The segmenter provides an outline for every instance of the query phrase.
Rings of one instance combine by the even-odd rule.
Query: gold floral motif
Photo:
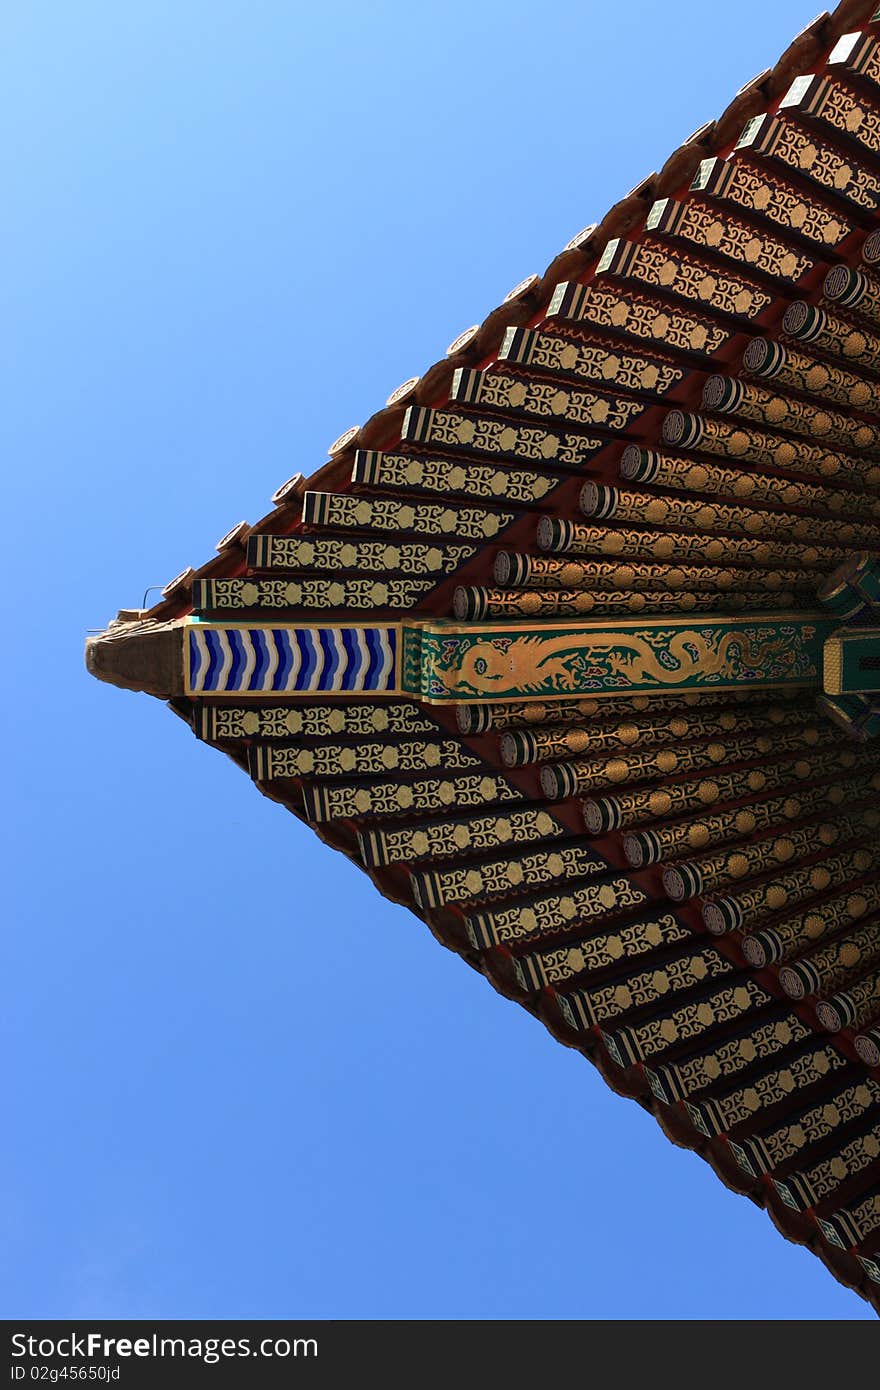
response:
[[[675,498],[670,511],[661,516],[658,530],[637,530],[599,525],[572,525],[567,528],[564,542],[555,548],[561,553],[621,557],[630,560],[668,561],[719,564],[725,562],[735,565],[815,567],[821,573],[835,568],[845,556],[845,549],[783,540],[760,540],[737,535],[735,539],[711,534],[715,524],[742,532],[746,526],[757,530],[750,517],[768,517],[768,530],[773,531],[776,514],[744,513],[739,508],[723,507],[723,517],[707,515],[707,504],[694,501],[690,513],[678,504],[689,500]],[[784,513],[785,534],[804,535],[803,523],[813,527],[817,538],[825,533],[814,519]],[[643,494],[621,519],[644,520],[649,501],[658,500],[651,494]],[[665,525],[686,526],[693,525],[694,535],[668,534]],[[673,520],[681,515],[684,521]]]
[[[307,493],[303,497],[303,519],[306,523],[334,528],[351,528],[364,531],[409,532],[480,541],[491,540],[513,522],[516,513],[452,504],[441,505],[420,500],[417,504],[385,498],[367,498],[345,493]]]
[[[700,769],[710,773],[716,766],[721,767],[733,762],[809,748],[819,742],[819,730],[811,725],[803,729],[762,733],[697,746],[685,744],[656,751],[649,750],[620,753],[604,761],[589,761],[559,764],[565,769],[566,779],[577,794],[640,780],[655,781]]]
[[[850,1141],[837,1153],[822,1160],[806,1170],[798,1176],[796,1187],[804,1190],[804,1198],[798,1205],[812,1205],[829,1196],[846,1179],[855,1175],[880,1158],[880,1126]],[[876,1089],[874,1081],[869,1084]]]
[[[481,405],[509,411],[521,411],[570,423],[601,427],[616,431],[623,429],[646,408],[643,402],[624,397],[607,395],[514,376],[494,370],[483,373],[468,373],[469,391],[464,399],[454,390],[454,399],[478,400]]]
[[[639,243],[635,254],[627,266],[628,273],[652,286],[659,286],[685,298],[694,300],[712,310],[718,310],[737,316],[754,317],[769,305],[772,297],[755,282],[725,273],[695,258],[684,256],[671,256],[665,248],[647,243]]]
[[[652,452],[651,486],[714,494],[729,502],[772,502],[784,507],[809,509],[822,515],[799,519],[808,524],[801,534],[818,539],[828,534],[830,512],[832,526],[837,527],[834,512],[868,513],[880,519],[880,500],[867,494],[798,481],[775,474],[761,474],[751,467],[739,469],[734,467],[659,454]],[[787,441],[781,450],[777,439],[760,441],[757,431],[744,432],[732,426],[709,431],[701,446],[706,452],[722,456],[728,461],[741,442],[747,447],[743,456],[752,464],[768,467],[785,467],[788,471],[813,472],[819,476],[835,476],[834,457],[822,451],[824,464],[814,470],[805,469],[795,447]],[[850,544],[858,531],[868,533],[868,527],[845,523],[843,530],[831,532],[845,544]],[[796,464],[781,462],[790,455]],[[723,422],[705,422],[716,426]]]
[[[253,775],[262,780],[296,777],[326,777],[413,772],[441,768],[454,770],[478,765],[479,759],[465,750],[457,740],[430,741],[397,739],[388,743],[361,742],[354,745],[320,744],[312,748],[259,746],[253,749],[254,759]]]
[[[772,375],[772,379],[812,397],[819,396],[846,407],[877,414],[877,398],[875,385],[867,379],[832,363],[826,362],[787,345]]]
[[[684,862],[680,867],[688,870],[700,885],[698,892],[712,892],[722,886],[744,878],[752,873],[789,863],[814,851],[818,843],[827,847],[852,839],[880,826],[880,810],[869,809],[861,812],[855,812],[818,825],[811,824],[778,836],[767,837],[729,852]]]
[[[617,828],[623,829],[651,819],[694,812],[703,812],[720,802],[779,788],[787,784],[839,773],[841,767],[854,766],[857,755],[849,748],[839,749],[836,745],[812,752],[770,761],[742,772],[712,774],[708,777],[672,783],[662,789],[652,788],[604,798],[598,806],[607,808],[608,819]],[[863,754],[861,765],[873,765],[874,754]]]
[[[478,453],[507,454],[538,463],[580,466],[605,445],[605,441],[597,437],[563,432],[549,432],[521,424],[474,415],[467,415],[443,408],[430,411],[421,411],[418,431],[406,433],[404,437],[445,447],[464,448]]]
[[[629,960],[690,939],[691,933],[670,914],[662,914],[606,932],[586,937],[575,944],[519,958],[514,965],[519,982],[523,988],[536,990],[542,987],[561,984],[586,971],[598,971],[619,963],[623,959]]]
[[[348,579],[264,580],[231,578],[193,581],[193,605],[195,610],[239,611],[253,609],[285,609],[289,608],[369,610],[391,608],[410,609],[436,584],[436,580],[387,580]]]
[[[602,1024],[647,1004],[656,1004],[659,996],[671,995],[730,973],[734,968],[733,964],[711,947],[705,946],[699,954],[686,955],[665,963],[663,968],[650,970],[628,976],[624,982],[577,992],[562,999],[568,1006],[570,1018],[575,1026],[588,1027]]]
[[[846,1059],[833,1046],[823,1046],[794,1058],[784,1066],[767,1074],[753,1078],[746,1086],[737,1088],[722,1096],[687,1107],[693,1118],[700,1117],[705,1127],[703,1132],[721,1134],[756,1116],[757,1112],[770,1107],[790,1097],[798,1090],[810,1086],[846,1064]],[[796,1126],[787,1126],[787,1130],[794,1131]]]
[[[717,1025],[741,1018],[754,1009],[766,1007],[771,997],[753,980],[749,979],[739,984],[720,989],[697,1003],[683,1004],[669,1012],[654,1016],[640,1023],[623,1028],[613,1035],[618,1053],[629,1059],[630,1063],[649,1060],[675,1046],[692,1041]],[[667,1090],[661,1087],[654,1092],[662,1100],[672,1099]]]
[[[437,725],[427,718],[415,702],[399,703],[351,704],[347,702],[338,704],[285,706],[276,704],[259,706],[239,707],[201,705],[196,707],[195,718],[198,735],[207,740],[251,738],[279,739],[297,737],[325,739],[332,736],[359,736],[386,733],[393,736],[437,731]]]
[[[810,1035],[810,1030],[794,1013],[783,1021],[775,1020],[754,1028],[747,1034],[735,1037],[714,1048],[701,1053],[679,1064],[668,1064],[658,1069],[659,1078],[670,1098],[677,1100],[693,1094],[713,1084],[723,1077],[729,1077],[751,1065],[759,1058],[763,1062],[792,1043],[802,1041]],[[711,1026],[718,1022],[712,1010]]]
[[[508,502],[533,503],[542,499],[559,483],[562,474],[477,463],[472,460],[460,460],[445,458],[429,459],[416,456],[370,452],[363,461],[357,460],[352,480],[381,488],[401,488],[409,491],[445,493],[464,493],[474,497]],[[416,508],[420,518],[422,503]]]
[[[476,552],[474,547],[457,545],[440,546],[416,543],[354,540],[327,537],[264,535],[255,538],[253,567],[258,569],[321,570],[337,571],[353,569],[368,573],[399,574],[410,576],[441,575],[453,572]]]
[[[454,808],[464,809],[489,803],[524,800],[524,794],[512,785],[505,777],[475,774],[468,776],[449,778],[423,778],[411,783],[395,781],[362,785],[336,785],[318,786],[307,784],[303,789],[306,813],[309,819],[318,822],[339,818],[353,818],[369,815],[397,815],[409,812],[447,812]]]
[[[814,263],[811,259],[784,241],[768,232],[758,232],[755,227],[731,215],[720,218],[710,204],[692,198],[676,205],[676,217],[669,230],[672,235],[690,240],[728,258],[758,269],[776,278],[791,282],[799,280]],[[649,216],[648,227],[657,236],[662,232],[655,229]]]
[[[607,864],[583,846],[553,848],[518,857],[438,870],[430,870],[414,875],[412,882],[416,898],[421,906],[435,908],[453,902],[477,902],[493,897],[521,894],[557,880],[577,879],[601,873],[607,869]]]
[[[727,164],[725,169],[726,181],[717,191],[717,196],[732,201],[787,230],[793,230],[824,248],[837,246],[852,230],[852,221],[828,211],[822,204],[762,169],[760,173],[744,159]]]
[[[794,1157],[806,1146],[818,1142],[839,1127],[859,1118],[880,1096],[880,1088],[867,1076],[863,1081],[847,1087],[835,1095],[831,1104],[826,1100],[803,1113],[795,1123],[785,1125],[761,1136],[760,1143],[767,1171]],[[812,1066],[806,1070],[799,1084],[807,1085],[846,1065],[846,1059],[836,1049],[827,1048],[811,1056]],[[817,1066],[821,1058],[825,1058],[826,1066]]]
[[[733,336],[730,332],[711,320],[689,314],[681,309],[671,310],[669,305],[661,301],[624,290],[594,284],[589,286],[559,286],[548,310],[548,318],[556,312],[562,312],[569,318],[619,330],[626,335],[656,342],[668,351],[673,350],[707,355],[715,352]],[[553,306],[564,304],[566,289],[572,290],[570,307],[563,310]]]
[[[746,888],[735,893],[728,892],[704,900],[704,908],[707,902],[714,902],[735,904],[745,931],[755,931],[768,916],[826,889],[836,881],[845,881],[880,866],[880,847],[874,849],[860,848],[828,857],[808,866]]]
[[[612,348],[607,342],[594,338],[564,337],[536,331],[511,330],[499,351],[499,359],[513,361],[542,370],[641,393],[663,394],[684,377],[684,369],[666,360],[639,356],[627,347]],[[514,346],[520,333],[528,342],[522,350]]]
[[[739,419],[748,419],[778,429],[784,429],[839,445],[846,449],[863,451],[877,448],[880,438],[880,430],[857,417],[839,412],[829,407],[795,399],[752,381],[742,380],[737,383],[736,403],[731,408]],[[798,442],[794,447],[798,457],[807,456],[809,447]],[[865,461],[853,460],[849,466],[853,476],[858,476],[857,469]],[[876,469],[873,482],[880,480],[880,469]]]
[[[502,815],[485,815],[472,818],[429,820],[415,828],[386,828],[359,831],[361,855],[370,866],[380,866],[398,862],[448,858],[532,842],[556,839],[568,833],[565,827],[544,809],[511,810]]]
[[[572,930],[580,924],[610,912],[634,907],[647,900],[647,894],[627,877],[620,877],[601,884],[591,884],[578,888],[573,887],[566,893],[541,896],[523,904],[469,915],[466,920],[468,934],[474,946],[482,949],[498,944],[539,939],[566,930]]]

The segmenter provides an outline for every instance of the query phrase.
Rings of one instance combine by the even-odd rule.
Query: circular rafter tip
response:
[[[867,286],[867,281],[863,274],[842,264],[838,264],[831,267],[827,273],[823,282],[822,292],[826,299],[844,308],[856,306],[863,297]]]
[[[305,475],[298,472],[293,475],[280,486],[272,495],[270,499],[274,505],[281,505],[287,502],[299,491],[306,482]]]
[[[342,432],[330,445],[327,451],[330,458],[335,458],[344,453],[355,441],[360,432],[361,426],[353,426]]]
[[[192,567],[188,567],[182,571],[166,584],[161,590],[162,597],[167,599],[187,586],[192,581],[197,571]]]
[[[768,964],[769,956],[764,944],[757,936],[746,936],[742,942],[742,950],[748,964],[757,969],[762,968]]]
[[[386,407],[392,407],[401,404],[413,395],[421,379],[420,375],[408,378],[390,393],[386,400]]]
[[[864,264],[870,266],[874,266],[880,263],[880,228],[870,233],[863,244],[862,249],[862,259]]]
[[[216,552],[222,552],[241,544],[250,530],[250,524],[246,521],[241,521],[232,528],[216,543],[215,548]]]
[[[613,515],[616,507],[618,494],[616,489],[589,481],[583,484],[579,497],[579,503],[581,511],[587,517],[607,518]]]
[[[744,391],[743,384],[734,378],[714,373],[704,383],[702,395],[702,405],[704,409],[726,413],[734,412],[742,402]]]
[[[582,250],[594,235],[598,227],[598,223],[595,222],[587,225],[583,228],[565,244],[563,250],[567,251]]]
[[[751,374],[770,377],[775,376],[785,363],[787,356],[785,348],[779,343],[767,338],[753,338],[744,351],[742,363],[744,370]]]
[[[449,345],[446,350],[445,357],[452,357],[470,347],[474,342],[480,331],[481,324],[474,324],[457,336]]]
[[[512,303],[523,298],[533,291],[540,283],[541,278],[538,274],[533,273],[522,280],[509,291],[504,297],[502,303],[507,304]]]
[[[662,428],[662,436],[664,443],[674,447],[688,448],[695,447],[700,441],[703,431],[703,426],[699,416],[681,410],[675,409],[667,414],[663,421]]]
[[[732,930],[741,928],[743,923],[742,913],[735,899],[717,899],[703,904],[701,913],[704,924],[709,932],[714,935],[722,935]]]
[[[821,1001],[816,1006],[816,1016],[821,1026],[831,1033],[840,1032],[846,1025],[846,1021],[833,1001]]]
[[[873,1067],[880,1067],[880,1028],[876,1028],[855,1037],[854,1044],[857,1054],[866,1065]]]
[[[491,712],[486,705],[456,705],[456,720],[459,732],[465,735],[472,735],[484,733],[492,727]]]

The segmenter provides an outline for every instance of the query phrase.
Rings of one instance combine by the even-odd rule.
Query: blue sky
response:
[[[159,702],[98,685],[82,667],[83,636],[190,564],[202,563],[232,524],[266,514],[271,492],[294,471],[312,472],[342,429],[365,419],[397,384],[441,357],[447,343],[635,184],[777,55],[812,16],[808,0],[740,0],[734,11],[692,0],[622,5],[433,0],[417,5],[208,0],[30,3],[4,8],[0,57],[3,435],[6,483],[7,764],[4,835],[11,886],[0,1011],[9,1133],[0,1158],[0,1314],[7,1317],[672,1318],[869,1318],[869,1309],[691,1155],[673,1148],[646,1113],[609,1091],[590,1067],[436,944],[425,928],[194,738]]]

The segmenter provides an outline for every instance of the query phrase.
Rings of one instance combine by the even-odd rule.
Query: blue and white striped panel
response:
[[[264,626],[236,627],[192,622],[187,627],[188,694],[255,693],[298,694],[364,692],[388,692],[396,689],[398,633],[394,627],[276,627]]]

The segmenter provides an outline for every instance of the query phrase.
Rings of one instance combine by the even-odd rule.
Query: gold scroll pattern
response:
[[[575,879],[605,872],[607,865],[582,845],[537,851],[531,854],[459,868],[426,871],[413,875],[412,884],[417,901],[425,908],[436,908],[452,902],[477,902],[494,897],[508,896],[560,880]]]
[[[880,1097],[880,1088],[868,1078],[844,1088],[800,1115],[795,1122],[781,1126],[752,1139],[730,1146],[742,1169],[752,1174],[771,1172],[783,1163],[795,1158],[805,1147],[818,1143],[843,1125],[859,1119]],[[819,1080],[846,1065],[843,1055],[831,1049],[824,1049],[816,1058],[814,1079]],[[816,1064],[821,1055],[827,1056],[828,1066],[823,1070]]]
[[[873,921],[821,946],[781,969],[779,979],[788,997],[800,998],[807,994],[827,994],[846,985],[866,969],[874,966],[880,959],[880,922]]]
[[[535,379],[517,377],[497,370],[482,372],[458,370],[453,385],[452,398],[463,403],[476,404],[499,410],[520,411],[573,423],[616,431],[624,430],[646,407],[644,402],[626,397],[564,387]]]
[[[728,1078],[759,1061],[763,1062],[793,1044],[805,1041],[810,1035],[810,1028],[793,1014],[751,1028],[748,1032],[697,1054],[678,1064],[671,1063],[659,1067],[650,1079],[653,1094],[669,1103],[682,1099],[717,1083],[722,1077]]]
[[[744,459],[754,464],[784,469],[811,478],[824,478],[846,481],[861,486],[877,487],[880,483],[880,465],[814,444],[793,440],[742,424],[693,415],[690,420],[695,439],[693,446],[704,452],[730,459]],[[851,525],[846,528],[839,526],[834,533],[842,538],[865,531],[871,534],[870,528]],[[876,499],[866,499],[872,511]],[[778,485],[781,492],[785,485],[781,480]]]
[[[761,802],[753,802],[732,810],[670,826],[650,830],[644,838],[646,844],[643,854],[651,855],[648,862],[672,860],[705,848],[710,844],[717,844],[746,837],[763,830],[836,808],[845,803],[849,805],[869,795],[872,788],[880,790],[880,771],[870,781],[858,779],[836,784],[813,786]]]
[[[436,580],[424,579],[376,580],[352,578],[345,579],[263,580],[232,578],[193,581],[193,605],[195,610],[240,611],[254,609],[285,609],[289,608],[366,611],[391,608],[406,609],[414,607],[423,596],[435,586]]]
[[[818,744],[825,731],[813,726],[792,731],[757,733],[739,738],[731,738],[697,746],[684,745],[666,749],[622,752],[604,761],[568,762],[554,765],[552,769],[557,778],[561,793],[566,795],[639,781],[658,781],[690,771],[710,770],[715,766],[776,754],[799,751]]]
[[[820,1022],[834,1032],[839,1027],[847,1027],[858,1030],[875,1017],[880,1006],[880,971],[874,970],[871,974],[847,988],[845,992],[835,994],[829,1002],[835,1016],[830,1022],[828,1017],[820,1012]]]
[[[456,604],[456,618],[487,618],[577,616],[593,614],[679,613],[696,612],[730,613],[788,609],[795,604],[795,594],[789,589],[699,590],[677,590],[655,589],[624,591],[576,588],[540,589],[505,589],[465,587],[457,591],[461,597]]]
[[[761,766],[733,773],[725,773],[706,778],[678,781],[666,787],[641,789],[620,795],[584,802],[584,811],[587,828],[592,833],[613,828],[623,829],[647,820],[704,811],[718,803],[781,788],[808,778],[838,775],[847,770],[874,767],[875,761],[873,753],[858,754],[850,747],[831,745],[805,756],[766,760]]]
[[[687,860],[668,870],[669,881],[682,890],[680,896],[687,897],[716,890],[720,887],[746,878],[753,874],[792,862],[820,847],[828,848],[868,834],[880,826],[880,809],[870,807],[833,820],[792,830],[787,834],[764,838],[746,846],[697,860]]]
[[[831,193],[868,211],[873,211],[880,201],[880,180],[854,162],[848,160],[834,147],[788,122],[761,115],[748,122],[736,148],[747,148],[754,142],[762,154],[777,160]]]
[[[830,400],[846,408],[853,408],[876,414],[879,405],[874,384],[867,379],[833,363],[823,361],[789,346],[782,348],[781,344],[773,344],[777,350],[774,355],[772,371],[760,375],[772,375],[772,379],[813,397],[817,396]],[[749,375],[749,369],[745,364],[743,370]]]
[[[804,329],[793,328],[784,322],[783,331],[796,340],[803,334],[811,346],[874,371],[880,371],[880,336],[831,314],[808,306],[811,310]]]
[[[404,739],[384,743],[362,742],[353,745],[321,744],[312,748],[260,746],[251,750],[254,766],[254,776],[261,780],[297,777],[327,777],[416,772],[441,768],[456,770],[477,765],[480,759],[467,751],[458,740],[431,741]]]
[[[798,281],[814,264],[814,260],[781,239],[728,214],[721,219],[710,205],[694,199],[683,202],[664,199],[654,203],[647,220],[647,229],[657,237],[665,233],[684,238],[715,253],[756,268],[775,278],[790,282]]]
[[[489,510],[478,507],[431,503],[421,500],[417,503],[386,498],[367,498],[345,493],[305,492],[303,499],[303,522],[311,525],[385,532],[410,532],[483,542],[494,538],[514,520],[515,513]]]
[[[587,937],[574,944],[519,957],[514,962],[514,970],[521,988],[532,992],[544,987],[563,985],[584,972],[594,973],[653,952],[661,948],[678,945],[692,939],[689,932],[671,913],[656,914],[641,920]]]
[[[562,893],[542,895],[528,902],[468,915],[466,923],[469,938],[477,949],[486,949],[494,945],[533,941],[568,930],[610,912],[618,912],[638,906],[648,900],[648,894],[624,875],[599,884],[590,883]]]
[[[424,716],[416,702],[371,704],[346,703],[342,704],[321,704],[286,707],[278,704],[257,706],[198,705],[194,713],[198,735],[207,740],[254,738],[281,739],[295,737],[323,739],[333,736],[354,737],[385,733],[394,736],[436,731],[436,725]]]
[[[428,821],[417,827],[366,829],[359,831],[360,854],[371,868],[398,862],[445,858],[498,849],[506,845],[516,845],[562,837],[567,833],[563,825],[543,809],[528,808],[521,810],[511,810],[503,815],[484,815],[471,818]]]
[[[880,146],[880,113],[857,99],[850,90],[830,81],[820,83],[815,99],[809,102],[810,113],[834,130],[856,140],[875,156]]]
[[[832,536],[843,523],[825,521],[815,518],[708,502],[698,499],[658,496],[633,490],[614,489],[611,515],[622,521],[639,522],[659,528],[674,526],[682,529],[710,532],[716,529],[749,536],[786,538],[790,541],[818,541],[831,530]],[[590,484],[590,497],[597,490]]]
[[[801,569],[749,569],[736,570],[705,565],[680,566],[583,561],[542,556],[517,556],[518,573],[509,583],[533,589],[614,589],[667,591],[683,594],[693,590],[715,591],[720,594],[741,589],[781,591],[804,588],[815,591],[816,575]]]
[[[636,747],[641,750],[653,744],[668,745],[683,740],[718,737],[738,731],[754,729],[756,724],[786,725],[789,730],[796,724],[808,724],[812,716],[808,708],[798,712],[782,706],[757,706],[754,713],[747,708],[704,712],[699,706],[694,714],[686,714],[680,711],[670,717],[634,719],[618,723],[595,723],[571,727],[553,726],[506,734],[502,741],[502,760],[509,766],[557,759],[584,754],[596,755]]]
[[[481,464],[471,460],[464,462],[446,458],[429,459],[410,455],[386,454],[375,451],[357,451],[353,473],[353,481],[383,488],[396,488],[443,493],[464,493],[477,498],[530,505],[543,500],[558,484],[562,475],[501,465]]]
[[[598,265],[597,275],[605,270],[638,278],[649,285],[697,302],[715,312],[721,311],[736,316],[755,317],[771,304],[773,297],[754,282],[720,270],[687,255],[672,256],[665,247],[647,243],[627,243],[611,241]]]
[[[558,553],[619,557],[629,560],[663,561],[718,564],[728,562],[734,565],[814,567],[822,572],[836,568],[846,549],[797,541],[759,540],[739,535],[735,539],[711,534],[712,518],[707,516],[705,503],[694,503],[694,512],[679,523],[680,509],[676,507],[664,515],[657,531],[557,522],[545,548]],[[785,514],[783,534],[802,535],[806,532],[820,539],[828,535],[816,519]],[[645,516],[647,508],[657,500],[652,494],[644,494],[629,514],[636,518],[654,521]],[[664,533],[662,526],[697,524],[702,528],[692,535]],[[751,519],[757,512],[741,519],[740,532]],[[771,531],[776,517],[768,512]]]
[[[599,437],[562,432],[557,433],[518,423],[442,409],[417,411],[411,407],[405,421],[403,438],[419,443],[429,443],[435,446],[468,449],[480,453],[513,455],[522,460],[580,467],[604,446],[605,441]]]
[[[303,793],[308,819],[320,822],[336,818],[355,818],[361,816],[399,815],[408,812],[443,812],[455,808],[481,807],[487,803],[523,800],[525,795],[512,785],[506,777],[474,774],[455,778],[425,778],[412,783],[394,781],[364,785],[350,785],[304,786]]]
[[[645,460],[640,471],[620,474],[625,479],[632,477],[658,487],[712,494],[738,501],[770,502],[783,507],[801,508],[823,512],[826,527],[829,513],[867,513],[880,519],[880,500],[862,493],[797,481],[779,475],[754,472],[751,468],[742,469],[644,450],[640,454]],[[805,472],[799,461],[795,469],[783,462],[777,463],[777,457],[794,457],[795,451],[787,440],[785,450],[772,449],[772,458],[757,454],[757,432],[749,430],[751,441],[747,440],[744,431],[708,431],[707,442],[700,444],[706,451],[727,458],[736,457],[740,436],[750,463],[773,467],[787,467],[791,471]],[[822,476],[835,476],[834,462],[826,453],[822,469],[815,470]],[[855,531],[868,528],[849,525],[839,536],[846,544]]]
[[[515,701],[468,706],[464,712],[463,732],[477,732],[492,729],[500,730],[542,724],[565,724],[596,716],[609,718],[635,715],[649,710],[659,716],[699,706],[702,712],[720,705],[763,707],[768,697],[746,686],[742,690],[719,692],[703,691],[673,695],[617,696],[604,699],[582,698],[543,703],[536,701]],[[772,699],[798,703],[803,697],[802,691],[773,691]]]
[[[880,1157],[880,1126],[844,1144],[838,1152],[821,1160],[786,1179],[775,1181],[776,1187],[786,1204],[796,1210],[808,1208],[829,1196],[846,1180],[857,1175]]]
[[[880,444],[880,430],[857,417],[778,393],[753,381],[737,380],[728,405],[713,405],[712,409],[725,410],[740,418],[778,429],[786,429],[805,436],[829,441],[846,449],[859,451],[876,450]],[[806,446],[794,445],[800,455]]]
[[[823,938],[845,927],[851,926],[871,911],[880,907],[880,879],[875,879],[872,883],[861,885],[855,890],[847,887],[832,897],[813,905],[808,909],[777,922],[767,930],[755,932],[745,943],[745,953],[750,963],[761,967],[769,961],[778,962],[787,960],[810,948]]]
[[[351,540],[346,538],[264,535],[254,538],[253,559],[249,550],[249,561],[256,569],[323,570],[335,571],[353,569],[366,573],[395,574],[419,577],[452,573],[476,553],[474,546],[451,545],[443,547],[421,543]]]
[[[745,1087],[738,1087],[723,1095],[699,1103],[687,1102],[687,1108],[696,1127],[707,1137],[713,1137],[735,1128],[738,1124],[753,1120],[758,1112],[788,1099],[798,1090],[805,1089],[847,1065],[846,1060],[834,1047],[827,1045],[813,1048],[794,1058],[785,1066],[753,1079]]]
[[[696,954],[686,954],[665,963],[663,969],[653,969],[630,975],[625,982],[603,986],[559,996],[557,1001],[564,1018],[571,1029],[586,1029],[620,1017],[636,1009],[656,1002],[658,995],[673,994],[711,981],[731,973],[734,969],[733,964],[708,945]]]
[[[860,847],[829,856],[808,866],[798,868],[772,879],[749,885],[734,894],[729,892],[703,899],[703,914],[711,930],[718,930],[717,919],[710,910],[714,907],[734,913],[735,923],[741,931],[754,931],[772,914],[794,905],[813,894],[825,891],[836,881],[845,881],[880,867],[880,849]]]
[[[793,231],[819,245],[823,250],[837,246],[852,231],[852,222],[830,212],[822,203],[762,169],[760,173],[745,160],[727,161],[711,158],[702,162],[691,186],[693,190],[730,201],[786,230]]]
[[[654,298],[620,290],[603,289],[601,285],[582,286],[576,283],[562,283],[556,288],[548,310],[548,319],[557,314],[575,321],[585,321],[598,326],[616,329],[628,336],[655,342],[667,350],[712,354],[730,340],[732,333],[711,320],[682,311]]]
[[[855,1205],[841,1208],[828,1219],[819,1219],[819,1224],[826,1239],[842,1248],[847,1248],[866,1240],[880,1224],[880,1194],[874,1193]]]
[[[752,979],[718,988],[698,1001],[679,1004],[637,1023],[620,1027],[614,1032],[603,1031],[603,1041],[614,1060],[623,1066],[631,1066],[660,1056],[671,1048],[698,1040],[709,1030],[723,1024],[741,1020],[748,1014],[768,1005],[771,997]],[[665,1089],[655,1088],[655,1073],[648,1071],[648,1079],[657,1098],[667,1102],[670,1098]]]
[[[622,346],[615,349],[606,341],[593,338],[566,337],[532,330],[508,329],[499,351],[499,359],[553,373],[611,385],[623,390],[663,394],[684,378],[685,369],[661,358],[641,356]]]

